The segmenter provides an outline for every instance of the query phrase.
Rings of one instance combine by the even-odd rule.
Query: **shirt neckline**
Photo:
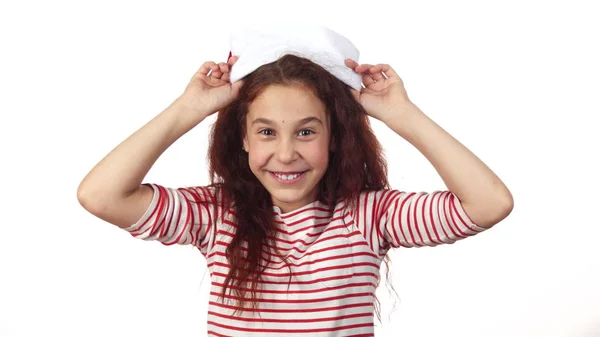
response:
[[[323,202],[322,204],[318,199],[314,201],[298,208],[292,211],[286,212],[287,213],[282,213],[280,208],[277,206],[273,205],[273,211],[278,215],[281,217],[291,216],[295,214],[299,214],[308,209],[313,207],[324,206]]]

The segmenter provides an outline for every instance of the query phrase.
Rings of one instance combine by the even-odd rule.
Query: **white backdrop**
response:
[[[77,186],[90,169],[116,145],[168,106],[180,94],[204,60],[225,61],[229,51],[228,36],[231,25],[257,20],[289,19],[324,24],[351,39],[361,52],[360,63],[390,63],[402,78],[412,101],[489,165],[513,192],[516,207],[508,218],[489,231],[446,247],[392,250],[392,282],[400,297],[395,310],[383,279],[377,294],[383,304],[383,324],[377,323],[377,336],[431,337],[532,337],[600,337],[600,249],[598,136],[599,90],[598,12],[592,9],[592,1],[369,1],[360,3],[325,1],[123,1],[2,2],[0,6],[0,135],[2,144],[0,246],[0,336],[206,336],[207,295],[210,281],[203,255],[190,246],[164,246],[159,243],[142,241],[84,211],[76,199]],[[208,183],[206,156],[210,118],[184,136],[166,151],[144,180],[172,187]],[[446,189],[433,167],[415,148],[377,121],[372,122],[387,154],[392,188],[415,191]]]

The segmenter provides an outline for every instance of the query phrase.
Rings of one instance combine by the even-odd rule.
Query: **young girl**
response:
[[[431,246],[449,244],[484,231],[505,218],[512,210],[512,194],[495,174],[471,152],[431,120],[409,100],[402,81],[388,64],[361,64],[347,58],[345,65],[361,76],[365,87],[358,92],[309,59],[293,55],[285,55],[274,62],[263,65],[239,81],[230,84],[230,72],[237,59],[235,55],[225,63],[205,62],[193,77],[183,94],[166,109],[109,153],[83,180],[78,190],[78,198],[82,206],[92,214],[127,231],[139,239],[160,241],[164,245],[193,244],[206,257],[211,276],[211,289],[208,313],[208,335],[219,336],[373,336],[373,316],[380,265],[390,248]],[[170,189],[156,184],[141,184],[144,177],[161,154],[180,137],[217,110],[219,115],[212,129],[209,153],[211,185]],[[368,116],[378,119],[419,149],[441,175],[449,190],[430,193],[415,193],[389,189],[382,149],[370,127]]]

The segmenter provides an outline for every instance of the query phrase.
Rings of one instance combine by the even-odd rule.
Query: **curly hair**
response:
[[[265,246],[276,247],[269,239],[274,237],[275,226],[271,195],[251,171],[248,161],[248,153],[243,150],[243,141],[246,130],[246,117],[251,103],[270,85],[301,86],[310,90],[324,103],[330,121],[332,149],[327,170],[319,183],[318,199],[330,207],[341,201],[345,201],[351,207],[362,191],[388,189],[387,167],[382,148],[371,128],[367,113],[354,97],[350,87],[319,65],[308,59],[288,53],[276,61],[262,66],[246,76],[237,98],[219,113],[211,129],[208,154],[210,185],[222,191],[222,200],[235,214],[237,227],[235,235],[225,252],[231,269],[224,282],[221,294],[224,298],[228,288],[238,300],[237,308],[245,309],[250,303],[257,310],[259,282],[266,266],[260,264]],[[376,297],[375,308],[380,321],[379,302]],[[241,248],[244,241],[248,242],[247,252]],[[275,251],[278,256],[289,265],[283,255]],[[388,282],[389,276],[388,256],[385,261],[388,268]]]

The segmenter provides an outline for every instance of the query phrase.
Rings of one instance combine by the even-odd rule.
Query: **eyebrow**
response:
[[[302,125],[307,124],[314,121],[322,125],[323,125],[322,121],[316,117],[307,117],[297,122],[298,125]],[[264,118],[258,118],[253,121],[251,125],[255,124],[260,123],[268,125],[274,125],[275,123],[271,120]]]

